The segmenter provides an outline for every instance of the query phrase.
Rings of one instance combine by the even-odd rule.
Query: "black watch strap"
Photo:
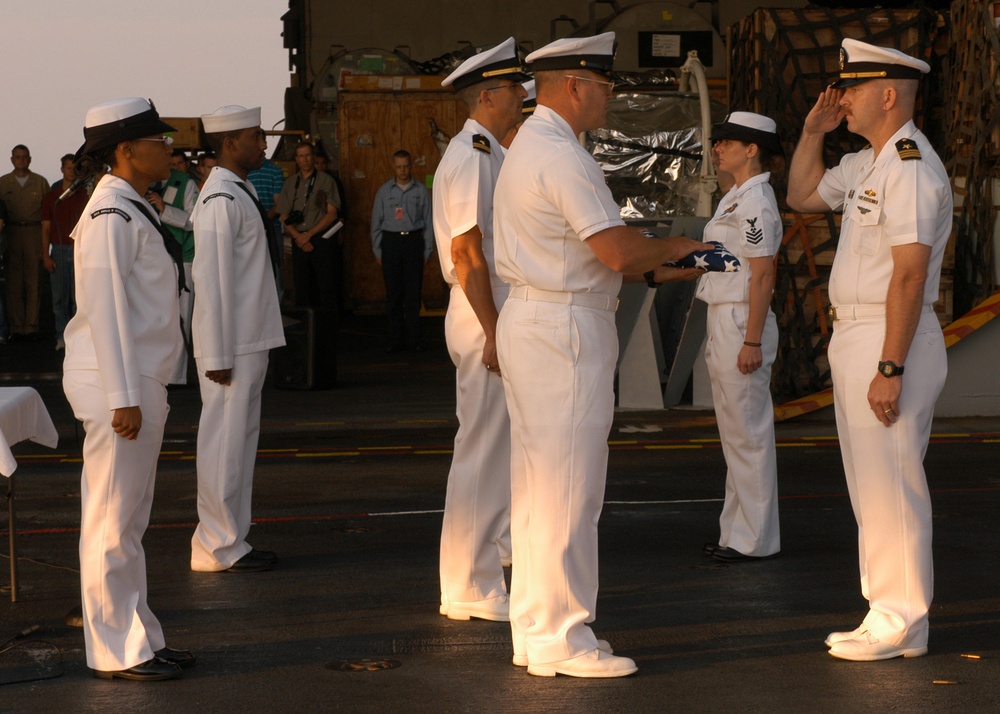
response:
[[[655,280],[655,273],[652,269],[643,274],[648,286],[652,288],[657,288],[658,284]]]

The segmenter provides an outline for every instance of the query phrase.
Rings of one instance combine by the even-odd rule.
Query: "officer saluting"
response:
[[[441,613],[453,619],[477,618],[508,621],[508,601],[498,542],[509,542],[510,468],[510,426],[496,351],[496,321],[509,287],[495,274],[493,237],[493,194],[505,153],[499,142],[519,120],[525,92],[519,81],[525,79],[513,37],[463,62],[442,84],[454,87],[469,109],[470,118],[450,142],[435,173],[433,219],[439,257],[444,277],[451,287],[445,332],[451,358],[457,369],[457,412],[459,427],[449,476],[440,550]]]
[[[167,412],[166,385],[181,346],[178,300],[178,269],[182,274],[180,246],[159,222],[144,196],[150,184],[170,176],[170,126],[162,122],[152,104],[137,97],[98,104],[86,113],[85,142],[78,153],[102,177],[73,233],[77,312],[65,330],[64,390],[76,416],[84,425],[80,559],[82,606],[87,662],[97,677],[145,681],[175,678],[194,659],[189,651],[166,649],[161,626],[147,604],[145,557],[141,541],[149,521],[157,464]]]
[[[494,197],[496,273],[512,287],[501,311],[497,331],[499,358],[511,421],[511,530],[513,557],[510,611],[515,663],[526,662],[529,673],[540,676],[619,677],[637,671],[632,659],[614,656],[608,643],[598,639],[588,625],[595,618],[598,578],[597,522],[602,508],[608,453],[607,439],[613,416],[613,378],[618,349],[614,316],[623,273],[639,281],[646,270],[651,281],[685,273],[693,280],[702,271],[663,268],[662,264],[703,248],[703,244],[685,238],[653,239],[625,226],[598,164],[576,141],[579,133],[603,126],[611,94],[614,34],[557,40],[526,57],[536,81],[537,108],[518,131],[504,162]]]
[[[947,366],[943,336],[932,304],[937,300],[942,257],[952,224],[952,193],[943,164],[912,119],[919,78],[930,70],[928,64],[898,51],[845,38],[842,45],[840,79],[823,92],[806,119],[790,169],[788,204],[797,210],[817,212],[843,208],[842,231],[828,286],[835,328],[829,349],[839,435],[847,482],[858,526],[862,592],[871,609],[855,631],[831,633],[827,640],[831,655],[852,661],[921,656],[927,652],[929,607],[932,600],[931,505],[923,464],[936,400],[945,380]],[[849,129],[872,143],[862,151],[845,156],[835,168],[823,170],[822,137],[846,118]]]

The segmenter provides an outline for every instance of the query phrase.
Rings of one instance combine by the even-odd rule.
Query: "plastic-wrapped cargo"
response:
[[[606,127],[587,134],[587,148],[602,167],[611,190],[626,219],[651,219],[676,216],[694,216],[700,184],[699,180],[702,156],[701,120],[698,96],[692,94],[630,91],[616,94],[609,103]],[[721,121],[726,112],[725,107],[716,102],[712,106],[713,123]]]

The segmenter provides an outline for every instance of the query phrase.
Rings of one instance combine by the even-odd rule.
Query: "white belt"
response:
[[[857,320],[867,318],[884,316],[886,312],[886,308],[885,304],[871,304],[867,305],[850,305],[830,306],[828,309],[828,314],[831,320],[837,321],[842,320]],[[924,305],[921,310],[921,314],[933,312],[933,305]]]
[[[524,286],[511,288],[508,299],[529,300],[561,304],[576,305],[603,310],[610,312],[617,312],[619,301],[617,297],[598,293],[561,292],[542,290]]]

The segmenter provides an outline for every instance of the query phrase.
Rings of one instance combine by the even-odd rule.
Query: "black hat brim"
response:
[[[162,121],[154,108],[140,114],[110,123],[84,129],[85,141],[77,152],[77,157],[111,147],[125,141],[177,131],[177,129]]]
[[[713,126],[711,141],[728,140],[736,140],[747,144],[754,143],[768,150],[773,154],[783,155],[784,151],[777,134],[727,122]]]

